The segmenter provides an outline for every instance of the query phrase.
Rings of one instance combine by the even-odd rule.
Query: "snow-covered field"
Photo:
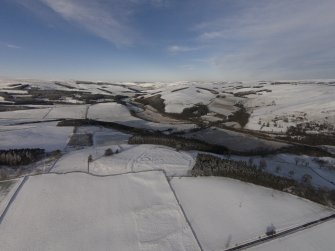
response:
[[[90,155],[95,158],[103,155],[103,151],[102,148],[99,152],[99,149],[95,148],[85,148],[85,149],[74,151],[72,151],[62,156],[55,164],[51,171],[51,172],[60,173],[64,173],[76,171],[84,172],[88,172],[88,159],[89,155]]]
[[[0,120],[9,120],[13,121],[13,123],[17,121],[15,120],[34,120],[38,121],[44,119],[46,115],[50,112],[50,108],[45,108],[43,109],[37,109],[21,110],[4,112],[0,112]]]
[[[179,200],[204,250],[204,251],[221,250],[264,236],[268,227],[272,225],[279,231],[333,214],[334,211],[311,202],[285,193],[242,182],[226,178],[214,177],[176,177],[171,180],[171,184],[174,189]]]
[[[151,145],[140,145],[136,146],[126,145],[120,145],[118,146],[110,146],[91,148],[71,152],[63,156],[56,164],[52,170],[52,172],[59,173],[65,173],[75,171],[88,172],[98,175],[106,175],[153,170],[164,170],[168,176],[177,176],[187,175],[194,165],[194,158],[188,153],[181,151],[178,152],[171,148]],[[104,156],[104,151],[110,147],[114,152],[119,151],[119,153],[116,153],[110,156]],[[89,170],[88,167],[88,155],[92,155],[93,161],[89,163]]]
[[[130,123],[135,120],[136,121],[140,121],[140,120],[132,116],[127,108],[127,107],[117,103],[100,103],[102,104],[98,104],[90,106],[88,112],[87,116],[90,120],[91,119],[110,122],[117,122],[121,123],[123,122]]]
[[[87,106],[85,105],[72,105],[70,106],[57,106],[52,108],[45,118],[48,119],[85,119],[85,117]]]
[[[1,127],[0,134],[0,149],[30,148],[40,148],[45,149],[48,151],[58,150],[57,149],[61,150],[65,148],[69,138],[72,133],[73,129],[72,127],[57,127],[57,122],[46,122],[44,123],[27,124],[19,126],[11,126]]]
[[[90,119],[92,119],[100,121],[113,122],[129,126],[136,128],[140,128],[144,129],[164,131],[165,130],[171,129],[174,131],[187,130],[197,127],[193,124],[173,124],[157,123],[151,122],[137,118],[131,115],[129,111],[126,106],[116,103],[103,103],[90,106],[87,117]]]
[[[128,149],[123,150],[123,146],[121,146],[121,152],[112,156],[100,158],[92,163],[90,171],[95,174],[110,174],[130,172],[135,172],[149,170],[165,170],[168,176],[181,175],[187,175],[194,165],[194,158],[189,154],[182,151],[178,152],[171,148],[151,145],[140,145],[138,146],[134,146]]]
[[[6,213],[1,224],[0,233],[0,250],[7,250],[134,250],[195,251],[200,249],[168,184],[163,172],[148,172],[146,173],[128,174],[109,177],[96,177],[85,174],[71,174],[61,175],[51,174],[29,177]]]

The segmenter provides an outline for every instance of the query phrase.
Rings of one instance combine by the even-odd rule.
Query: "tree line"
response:
[[[188,139],[180,137],[163,135],[164,134],[149,134],[147,135],[136,135],[129,138],[128,143],[131,144],[149,144],[162,145],[170,147],[176,148],[176,150],[194,150],[210,152],[220,154],[224,154],[229,152],[227,148],[223,146],[209,144],[193,139]]]
[[[290,193],[324,205],[335,207],[335,190],[331,190],[324,188],[319,188],[313,187],[307,179],[303,179],[302,182],[298,182],[292,179],[271,174],[272,173],[265,172],[261,165],[258,166],[250,164],[245,161],[239,161],[228,159],[224,159],[208,154],[198,154],[195,165],[190,173],[194,176],[218,176],[227,177],[278,190]]]
[[[17,166],[22,165],[26,165],[35,162],[41,158],[45,152],[45,149],[35,148],[33,149],[16,149],[4,150],[0,150],[0,165]]]

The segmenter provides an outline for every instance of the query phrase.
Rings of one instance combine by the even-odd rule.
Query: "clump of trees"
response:
[[[236,107],[240,108],[239,110],[235,112],[231,115],[229,116],[228,121],[232,121],[237,122],[241,125],[242,128],[248,123],[250,115],[247,111],[243,104],[239,103],[235,105]]]
[[[279,190],[283,190],[288,187],[296,185],[296,182],[293,180],[273,175],[269,173],[263,171],[264,167],[263,161],[258,168],[256,165],[250,165],[245,161],[239,161],[228,159],[224,159],[210,155],[204,154],[199,154],[197,158],[196,163],[191,172],[195,176],[220,176],[232,178],[264,186],[273,188]]]
[[[160,112],[165,113],[165,104],[163,99],[162,99],[160,94],[156,94],[156,95],[149,97],[144,98],[143,96],[140,98],[135,99],[135,101],[141,103],[145,105],[149,105],[156,109],[156,110]]]
[[[332,159],[315,158],[312,158],[314,159],[312,160],[318,164],[320,168],[322,168],[330,170],[335,170],[335,161]]]
[[[310,182],[312,177],[305,175],[300,182],[294,180],[289,178],[277,176],[264,171],[263,164],[260,163],[260,167],[246,161],[239,161],[228,159],[224,159],[208,154],[198,154],[195,165],[190,173],[194,176],[218,176],[227,177],[239,180],[290,193],[324,205],[335,207],[335,190],[330,190],[323,188],[317,188],[312,186]]]
[[[308,132],[314,131],[319,132],[323,132],[326,134],[330,134],[334,132],[335,130],[335,126],[332,124],[328,122],[318,123],[320,122],[311,121],[310,122],[306,122],[298,123],[294,126],[292,126],[288,127],[286,134],[289,135],[304,135],[311,134]],[[297,117],[301,120],[303,120],[305,118],[303,117]]]
[[[289,135],[282,136],[278,136],[277,138],[283,140],[305,144],[313,146],[324,145],[335,145],[335,137],[334,135],[314,134],[309,134],[301,135],[290,132]]]
[[[308,122],[298,123],[294,126],[287,127],[286,135],[281,137],[282,139],[305,144],[312,145],[335,145],[335,126],[328,122],[321,123],[312,121]],[[304,120],[304,117],[298,117],[300,120]]]
[[[104,156],[110,156],[114,154],[113,150],[110,148],[109,148],[105,150]]]
[[[249,91],[242,91],[234,93],[234,96],[237,97],[242,97],[253,94],[257,94],[257,92],[253,90]]]
[[[182,112],[182,116],[183,115],[187,117],[200,117],[207,114],[209,111],[208,107],[205,105],[201,103],[198,103],[193,106],[188,108],[184,108]]]
[[[45,151],[44,149],[36,148],[34,149],[16,149],[4,150],[0,150],[0,165],[14,166],[25,165],[32,163],[37,161],[44,155]]]
[[[153,134],[149,135],[136,135],[128,139],[128,144],[149,144],[162,145],[172,147],[178,150],[194,150],[203,151],[221,154],[227,153],[229,152],[227,148],[223,146],[214,145],[205,143],[194,139],[189,139],[164,135],[160,134]]]

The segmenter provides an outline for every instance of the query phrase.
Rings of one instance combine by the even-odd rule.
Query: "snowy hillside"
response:
[[[37,81],[20,81],[2,80],[0,84],[0,250],[85,250],[216,251],[231,250],[330,250],[335,243],[330,234],[335,218],[335,85],[333,81],[192,82],[133,82]]]

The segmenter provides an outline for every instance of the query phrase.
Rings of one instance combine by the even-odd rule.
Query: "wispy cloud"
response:
[[[331,0],[321,0],[317,2],[310,0],[284,0],[278,1],[258,0],[260,1],[245,2],[238,12],[228,16],[203,23],[196,27],[200,34],[197,41],[216,47],[217,51],[212,62],[221,69],[224,76],[239,76],[255,78],[272,77],[297,77],[301,76],[310,77],[326,77],[332,74],[335,64],[335,17],[333,13],[335,2]]]
[[[133,45],[135,42],[138,43],[141,37],[137,29],[134,28],[134,24],[131,22],[132,16],[140,5],[148,5],[154,8],[159,8],[166,7],[170,0],[111,0],[107,1],[103,0],[97,0],[93,1],[89,0],[14,0],[43,17],[47,16],[46,12],[51,10],[63,19],[86,30],[91,33],[112,43],[118,47],[129,46]]]
[[[6,47],[10,49],[20,49],[23,47],[14,44],[8,43],[0,42],[0,45]]]
[[[170,0],[149,0],[152,5],[156,7],[161,7],[159,8],[164,7],[168,7],[170,3]],[[143,3],[143,0],[142,1]]]
[[[181,65],[180,68],[190,71],[194,71],[195,70],[195,66],[191,64],[183,64],[185,65]]]
[[[175,54],[185,52],[195,51],[201,49],[198,47],[184,46],[174,45],[173,46],[169,46],[167,49],[169,53]]]
[[[177,65],[184,65],[180,68],[185,70],[193,68],[196,73],[207,74],[212,77],[214,73],[223,78],[329,78],[334,78],[335,60],[335,17],[334,13],[335,5],[335,0],[256,0],[252,1],[242,0],[128,0],[3,0],[10,3],[17,2],[32,12],[48,26],[53,27],[59,35],[64,24],[81,29],[92,35],[108,41],[118,47],[132,47],[132,53],[117,53],[116,64],[120,62],[119,57],[124,57],[124,61],[134,65],[134,59],[143,56],[142,62],[153,60],[153,64],[160,66],[165,70],[169,64],[173,67]],[[0,43],[1,47],[20,49],[17,45]],[[106,52],[106,61],[113,61]],[[82,34],[73,34],[73,38],[78,38]],[[92,45],[101,46],[96,41],[92,41]],[[168,53],[170,57],[162,64]],[[153,71],[148,67],[148,76]],[[35,21],[30,24],[38,26]],[[69,43],[69,51],[73,45]],[[80,53],[85,54],[85,50]]]
[[[13,49],[21,49],[21,47],[13,44],[6,44],[7,47]]]
[[[79,25],[90,32],[113,43],[117,46],[128,46],[132,44],[134,37],[134,32],[126,23],[127,10],[123,9],[121,5],[115,6],[114,11],[110,11],[110,7],[104,5],[103,1],[71,0],[39,0],[66,20],[70,22],[74,22],[75,24]]]

